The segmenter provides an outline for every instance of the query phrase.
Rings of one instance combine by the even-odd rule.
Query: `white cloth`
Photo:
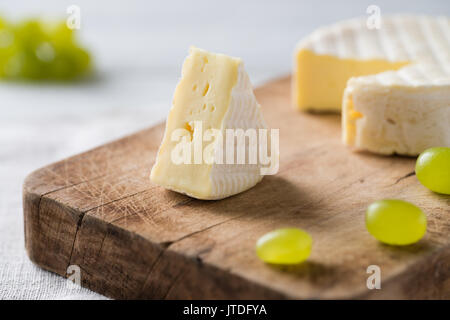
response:
[[[292,51],[297,41],[318,26],[351,17],[365,15],[366,7],[359,1],[323,1],[317,6],[316,2],[240,0],[214,1],[207,0],[195,1],[106,1],[73,0],[81,9],[81,38],[94,54],[98,75],[95,81],[71,85],[22,84],[0,82],[0,299],[98,299],[104,297],[86,289],[69,287],[65,279],[34,266],[27,257],[24,250],[21,186],[26,175],[35,169],[154,124],[164,119],[170,106],[173,91],[179,77],[182,62],[191,44],[209,50],[242,57],[252,82],[256,84],[290,72],[292,60]],[[0,12],[7,17],[19,18],[44,14],[54,17],[66,17],[66,3],[59,0],[1,1]],[[392,11],[424,12],[449,15],[449,2],[445,0],[434,1],[431,7],[428,0],[401,3],[385,0],[377,1],[382,13]]]

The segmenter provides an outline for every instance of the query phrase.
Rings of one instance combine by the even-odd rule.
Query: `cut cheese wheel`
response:
[[[441,146],[450,146],[450,19],[446,17],[437,17],[406,15],[393,15],[382,18],[379,29],[367,27],[367,18],[354,19],[319,29],[298,44],[295,55],[295,64],[293,81],[294,103],[299,110],[332,111],[342,111],[343,143],[357,148],[383,154],[417,155],[428,147]]]

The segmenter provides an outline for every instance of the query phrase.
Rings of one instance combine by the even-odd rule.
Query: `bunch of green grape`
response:
[[[16,24],[12,24],[0,18],[0,77],[7,79],[54,80],[71,80],[86,74],[91,70],[91,59],[89,53],[84,49],[79,47],[74,37],[74,32],[66,26],[66,21],[54,24],[44,23],[37,20],[27,20]]]

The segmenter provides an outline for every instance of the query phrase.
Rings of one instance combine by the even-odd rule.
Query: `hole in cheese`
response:
[[[188,123],[185,123],[185,128],[188,132],[189,131],[190,135],[190,139],[192,142],[194,131],[193,127]]]
[[[203,91],[203,97],[204,95],[205,97],[208,92],[210,87],[209,83],[207,83]]]
[[[206,57],[204,57],[203,60],[204,63],[201,69],[201,72],[204,72],[207,64],[208,64],[208,58]]]
[[[360,112],[355,110],[351,110],[349,115],[351,119],[356,119],[364,117],[362,116],[364,115]]]

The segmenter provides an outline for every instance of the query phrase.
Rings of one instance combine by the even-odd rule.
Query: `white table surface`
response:
[[[154,1],[44,0],[36,1],[16,0],[0,2],[0,11],[3,16],[15,19],[32,16],[67,17],[66,8],[74,3],[81,8],[80,40],[94,53],[97,72],[96,80],[76,85],[36,85],[0,82],[0,299],[100,299],[104,297],[86,289],[69,287],[65,279],[36,267],[28,260],[24,248],[21,188],[25,176],[35,169],[157,123],[165,118],[171,103],[173,91],[179,77],[182,62],[191,44],[209,50],[242,57],[253,83],[257,85],[270,79],[290,72],[293,48],[298,40],[319,26],[352,17],[366,15],[366,8],[372,4],[379,5],[381,13],[406,12],[450,15],[450,0],[402,1],[272,1],[256,0]]]

